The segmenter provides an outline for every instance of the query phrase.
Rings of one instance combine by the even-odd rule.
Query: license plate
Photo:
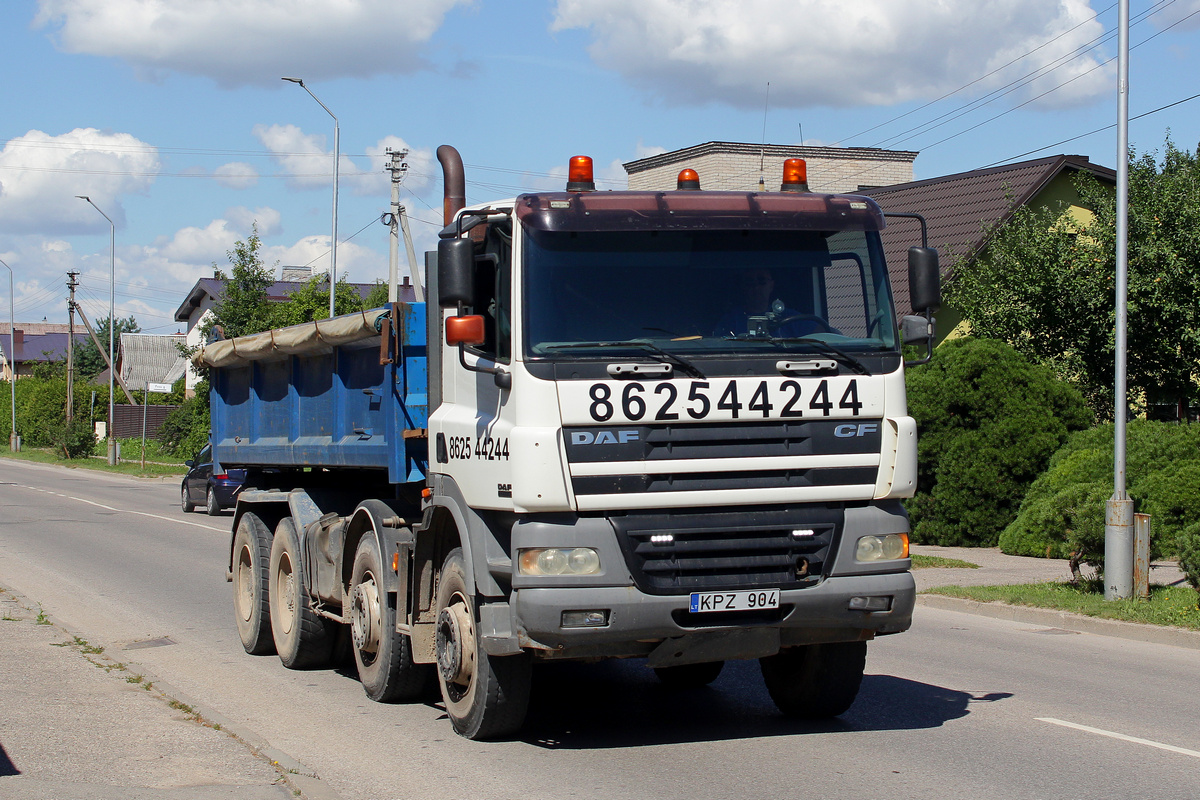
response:
[[[690,597],[690,611],[694,613],[771,609],[779,607],[779,590],[775,589],[725,592],[692,593]]]

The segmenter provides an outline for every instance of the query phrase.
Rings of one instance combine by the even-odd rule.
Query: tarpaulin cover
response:
[[[332,352],[333,347],[379,336],[378,321],[389,312],[384,309],[374,309],[246,336],[208,343],[191,358],[197,366],[223,367],[241,365],[254,361],[289,355],[317,355]]]

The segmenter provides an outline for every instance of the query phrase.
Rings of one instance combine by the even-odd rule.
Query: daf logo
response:
[[[595,433],[588,431],[571,431],[571,445],[591,445],[614,444],[623,444],[639,440],[639,430],[634,430],[621,430],[613,431],[605,430]]]
[[[878,423],[860,423],[858,424],[845,424],[839,425],[834,428],[834,436],[841,438],[860,437],[871,434],[877,433],[879,429]]]

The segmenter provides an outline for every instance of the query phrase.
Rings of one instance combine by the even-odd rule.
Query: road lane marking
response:
[[[36,487],[13,483],[10,485],[35,491],[66,499],[88,504],[93,506],[118,513],[127,513],[180,524],[187,525],[221,533],[229,533],[228,529],[215,527],[192,521],[169,517],[151,513],[113,507],[108,505]]]
[[[1200,759],[1200,752],[1162,743],[1083,725],[1052,718],[1034,718],[1040,721],[1107,737],[1123,741],[1140,744],[1159,749]]]

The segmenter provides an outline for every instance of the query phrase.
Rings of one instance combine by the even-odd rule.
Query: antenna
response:
[[[760,149],[760,170],[759,191],[765,191],[764,169],[765,155],[765,141],[766,135],[767,117],[769,106],[769,96],[770,82],[766,82],[766,94],[764,102],[764,113],[762,133]]]

